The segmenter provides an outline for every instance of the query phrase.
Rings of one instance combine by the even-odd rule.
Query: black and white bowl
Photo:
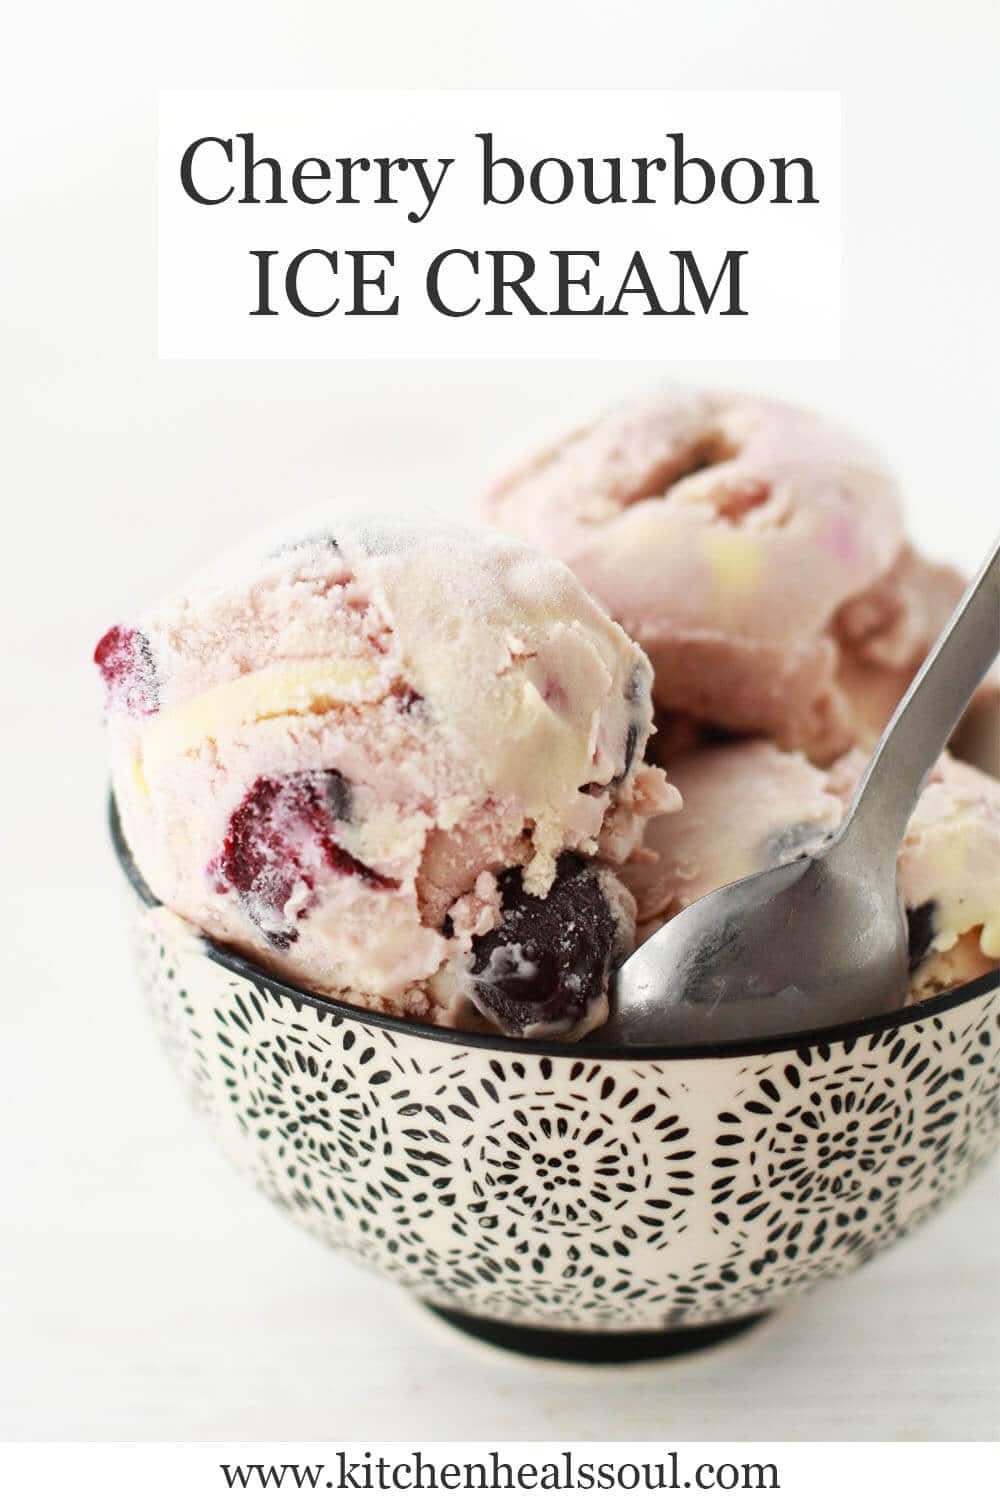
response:
[[[996,974],[877,1020],[770,1041],[709,1048],[618,1049],[509,1041],[412,1024],[336,1003],[287,984],[204,938],[156,902],[142,882],[113,815],[114,846],[128,880],[130,919],[142,985],[171,1063],[196,1108],[233,1162],[302,1227],[389,1276],[453,1322],[505,1345],[544,1354],[613,1361],[712,1343],[826,1279],[843,1275],[897,1240],[961,1187],[1000,1140],[1000,980]]]

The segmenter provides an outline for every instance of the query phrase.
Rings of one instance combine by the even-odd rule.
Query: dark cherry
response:
[[[297,885],[307,893],[294,918],[300,922],[312,907],[317,876],[327,869],[363,880],[379,889],[397,888],[398,882],[377,873],[346,851],[335,839],[335,824],[351,820],[351,788],[346,779],[334,769],[295,773],[283,778],[259,777],[231,817],[223,845],[210,870],[219,891],[235,891],[250,918],[275,948],[286,949],[298,936],[284,909]]]
[[[613,776],[610,783],[589,782],[578,789],[586,795],[597,796],[608,790],[608,786],[618,786],[626,779],[633,763],[638,740],[639,728],[637,724],[633,723],[628,726],[624,748],[624,763],[622,771]]]
[[[634,761],[639,736],[640,726],[637,721],[632,721],[627,728],[623,754],[623,769],[612,777],[610,786],[620,785],[627,777]],[[624,693],[626,703],[635,703],[640,696],[641,678],[638,671],[634,671],[627,682]],[[608,788],[604,783],[591,782],[580,788],[581,792],[591,795],[598,795]]]
[[[410,714],[418,712],[425,699],[418,691],[408,684],[402,684],[394,691],[400,713]]]
[[[936,923],[935,919],[937,902],[931,900],[915,908],[907,908],[906,913],[908,928],[909,969],[911,973],[917,968],[926,956],[935,935]]]
[[[632,766],[638,741],[639,727],[635,722],[629,725],[627,732],[624,751],[624,769],[613,778],[613,784],[620,784],[627,776]]]
[[[316,773],[300,773],[308,776],[315,775],[320,801],[334,821],[352,822],[352,802],[350,782],[336,770],[326,770]]]
[[[499,925],[487,935],[473,939],[473,997],[479,1009],[508,1035],[523,1035],[527,1028],[540,1022],[556,1032],[570,1032],[586,1014],[593,1001],[606,990],[618,943],[618,929],[595,870],[575,854],[565,853],[558,861],[556,878],[547,896],[541,898],[524,893],[521,868],[509,869],[499,877],[503,908]]]
[[[148,638],[135,627],[113,625],[96,645],[93,658],[106,685],[108,706],[121,709],[135,715],[151,715],[159,708],[159,690],[153,653]]]

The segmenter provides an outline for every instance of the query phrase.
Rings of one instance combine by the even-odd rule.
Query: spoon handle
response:
[[[928,774],[947,743],[963,711],[1000,650],[1000,543],[998,539],[900,702],[865,771],[830,854],[842,851],[850,860],[861,856],[873,871],[893,867],[909,818]]]

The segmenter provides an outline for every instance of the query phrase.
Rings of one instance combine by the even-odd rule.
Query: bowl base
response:
[[[708,1325],[636,1332],[582,1331],[528,1327],[425,1304],[429,1311],[460,1331],[504,1349],[540,1358],[598,1364],[625,1363],[672,1357],[708,1348],[748,1331],[769,1314],[761,1313]]]

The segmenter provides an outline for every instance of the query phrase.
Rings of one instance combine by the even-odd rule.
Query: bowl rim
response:
[[[461,1030],[383,1013],[318,994],[272,974],[257,964],[199,931],[199,940],[209,959],[255,985],[288,997],[298,1009],[304,1006],[351,1022],[458,1047],[471,1047],[522,1055],[574,1058],[583,1061],[661,1061],[764,1056],[854,1040],[883,1031],[900,1029],[940,1015],[989,993],[1000,985],[1000,967],[960,987],[875,1017],[766,1037],[711,1044],[670,1045],[658,1043],[600,1044],[599,1031],[574,1043],[524,1039]],[[108,816],[112,844],[118,863],[137,897],[150,909],[164,906],[148,887],[125,838],[113,790],[109,795]]]

